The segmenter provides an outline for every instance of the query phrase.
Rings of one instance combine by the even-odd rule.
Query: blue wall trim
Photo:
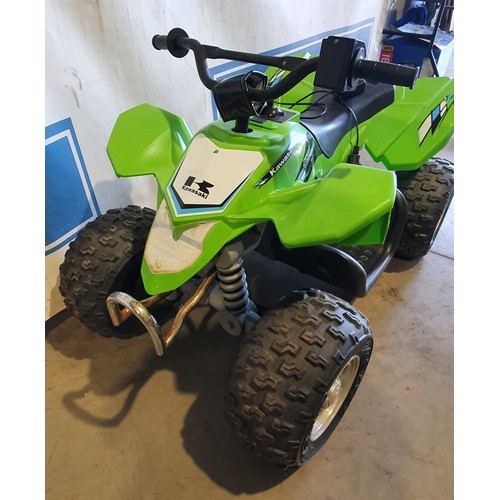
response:
[[[327,37],[335,35],[356,38],[365,42],[368,53],[375,18],[370,18],[363,21],[347,26],[323,32],[303,39],[262,53],[263,55],[276,56],[284,55],[286,52],[290,55],[297,54],[306,50],[312,54],[319,54],[322,40]],[[231,61],[209,68],[210,78],[219,79],[218,76],[224,73],[225,79],[243,72],[243,67],[245,72],[254,70],[259,71],[265,71],[267,68],[261,65],[254,65],[248,66],[248,63],[244,63],[237,61]],[[219,117],[215,102],[212,96],[212,111],[214,120]],[[301,48],[306,45],[309,46],[305,49]]]
[[[45,255],[49,255],[65,245],[74,238],[85,223],[100,215],[100,211],[71,119],[67,118],[46,127],[45,134]]]

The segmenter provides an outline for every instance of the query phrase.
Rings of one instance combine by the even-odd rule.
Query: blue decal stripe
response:
[[[100,211],[71,119],[67,118],[46,127],[45,132],[46,143],[45,148],[45,223],[45,255],[49,255],[62,247],[74,238],[85,225],[96,216],[100,215]]]
[[[252,174],[250,174],[235,190],[224,203],[223,205],[219,206],[208,207],[204,207],[182,208],[179,203],[177,197],[171,183],[168,187],[169,194],[169,198],[175,207],[175,211],[178,216],[202,214],[206,213],[223,212],[226,208],[243,186]]]
[[[101,215],[98,204],[84,160],[71,119],[72,118],[67,118],[46,127],[45,132],[45,137],[46,141],[48,138],[66,130],[68,130],[72,137],[75,147],[82,169],[84,177],[89,189],[89,193],[96,211],[97,215]]]

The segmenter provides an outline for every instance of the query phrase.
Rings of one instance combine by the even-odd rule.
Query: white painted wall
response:
[[[158,33],[166,34],[172,27],[182,27],[192,37],[204,43],[236,50],[263,52],[290,44],[324,32],[354,25],[372,24],[369,57],[377,59],[386,10],[391,0],[273,0],[112,0],[46,0],[46,123],[49,147],[62,137],[77,157],[78,147],[81,154],[78,170],[83,190],[88,199],[92,217],[108,209],[133,204],[155,207],[155,184],[152,178],[116,179],[105,151],[107,141],[117,115],[128,108],[146,101],[183,116],[194,131],[212,120],[212,106],[209,92],[198,79],[191,53],[184,59],[175,59],[167,52],[155,50],[151,44],[151,37]],[[61,234],[57,241],[46,241],[46,319],[64,308],[58,292],[58,267],[67,248],[67,239],[73,237],[74,229]],[[68,119],[73,123],[74,135],[53,136],[54,125]],[[57,200],[62,188],[49,183],[46,187],[46,201]],[[52,207],[52,213],[46,215],[46,227],[59,217]],[[212,66],[223,63],[215,60]],[[46,168],[52,168],[48,160]]]

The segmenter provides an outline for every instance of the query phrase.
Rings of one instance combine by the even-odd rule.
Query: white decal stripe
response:
[[[421,143],[430,129],[432,125],[432,116],[430,115],[429,114],[418,130],[420,143]]]

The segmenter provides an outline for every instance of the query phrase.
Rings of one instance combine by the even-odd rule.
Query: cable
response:
[[[305,103],[301,104],[302,101],[307,98],[315,94],[319,93],[323,93],[327,95],[331,93],[329,91],[321,90],[316,90],[304,96],[293,103],[284,103],[278,102],[279,105],[283,104],[284,105],[289,105],[292,109],[295,105],[299,105],[299,104],[304,105],[311,104],[309,103]],[[324,98],[326,96],[322,96],[320,99]]]
[[[347,159],[347,163],[360,164],[360,157],[359,153],[360,149],[359,142],[360,138],[359,129],[359,123],[356,115],[352,108],[343,100],[341,94],[329,91],[321,90],[316,90],[304,96],[293,103],[279,102],[278,105],[289,106],[291,110],[294,107],[299,105],[304,106],[310,106],[301,113],[305,113],[315,106],[322,106],[323,109],[321,113],[315,116],[307,117],[308,120],[317,119],[324,115],[327,111],[327,106],[326,104],[319,102],[328,96],[333,95],[337,98],[339,103],[346,107],[353,117],[355,123],[356,137],[356,141],[351,153]],[[325,94],[312,103],[303,103],[302,101],[311,96],[318,93],[321,93]]]
[[[321,113],[315,116],[309,117],[306,118],[309,119],[316,119],[322,116],[326,113],[327,109],[327,106],[323,103],[316,103],[318,102],[310,103],[284,103],[282,102],[278,105],[290,106],[290,108],[296,105],[308,106],[309,107],[305,110],[301,112],[304,113],[308,111],[313,107],[316,106],[322,106],[322,110],[323,109]]]
[[[341,95],[337,94],[339,102],[347,108],[351,114],[355,122],[356,134],[356,142],[351,153],[347,158],[347,162],[353,164],[360,164],[360,157],[359,150],[360,152],[359,139],[359,125],[358,120],[356,115],[349,105],[344,102]]]
[[[313,107],[316,106],[322,106],[323,109],[321,113],[315,116],[307,117],[307,119],[315,119],[319,118],[325,114],[327,110],[327,106],[323,103],[319,103],[320,100],[331,94],[329,91],[321,90],[316,90],[304,96],[293,103],[281,102],[276,103],[279,105],[289,106],[291,110],[293,107],[298,105],[303,106],[310,106],[305,110],[301,112],[304,113],[308,111]],[[312,103],[302,103],[303,100],[317,93],[323,93],[325,94]]]
[[[325,95],[319,98],[321,99],[330,93],[326,90],[313,90],[313,91],[306,95],[302,97],[298,100],[291,104],[291,107],[295,106],[301,103],[302,103],[303,100],[308,98],[315,94],[324,93]],[[303,103],[306,104],[310,104],[308,103]]]
[[[356,146],[359,150],[359,125],[357,117],[353,110],[343,101],[341,95],[337,94],[340,103],[346,107],[354,118],[356,131]]]
[[[317,106],[322,106],[322,110],[323,109],[321,113],[315,116],[310,116],[306,118],[309,120],[317,119],[319,118],[326,114],[327,110],[328,109],[326,104],[322,103],[319,103],[315,102],[310,105],[310,107],[303,111],[305,112],[309,111],[312,107]]]

